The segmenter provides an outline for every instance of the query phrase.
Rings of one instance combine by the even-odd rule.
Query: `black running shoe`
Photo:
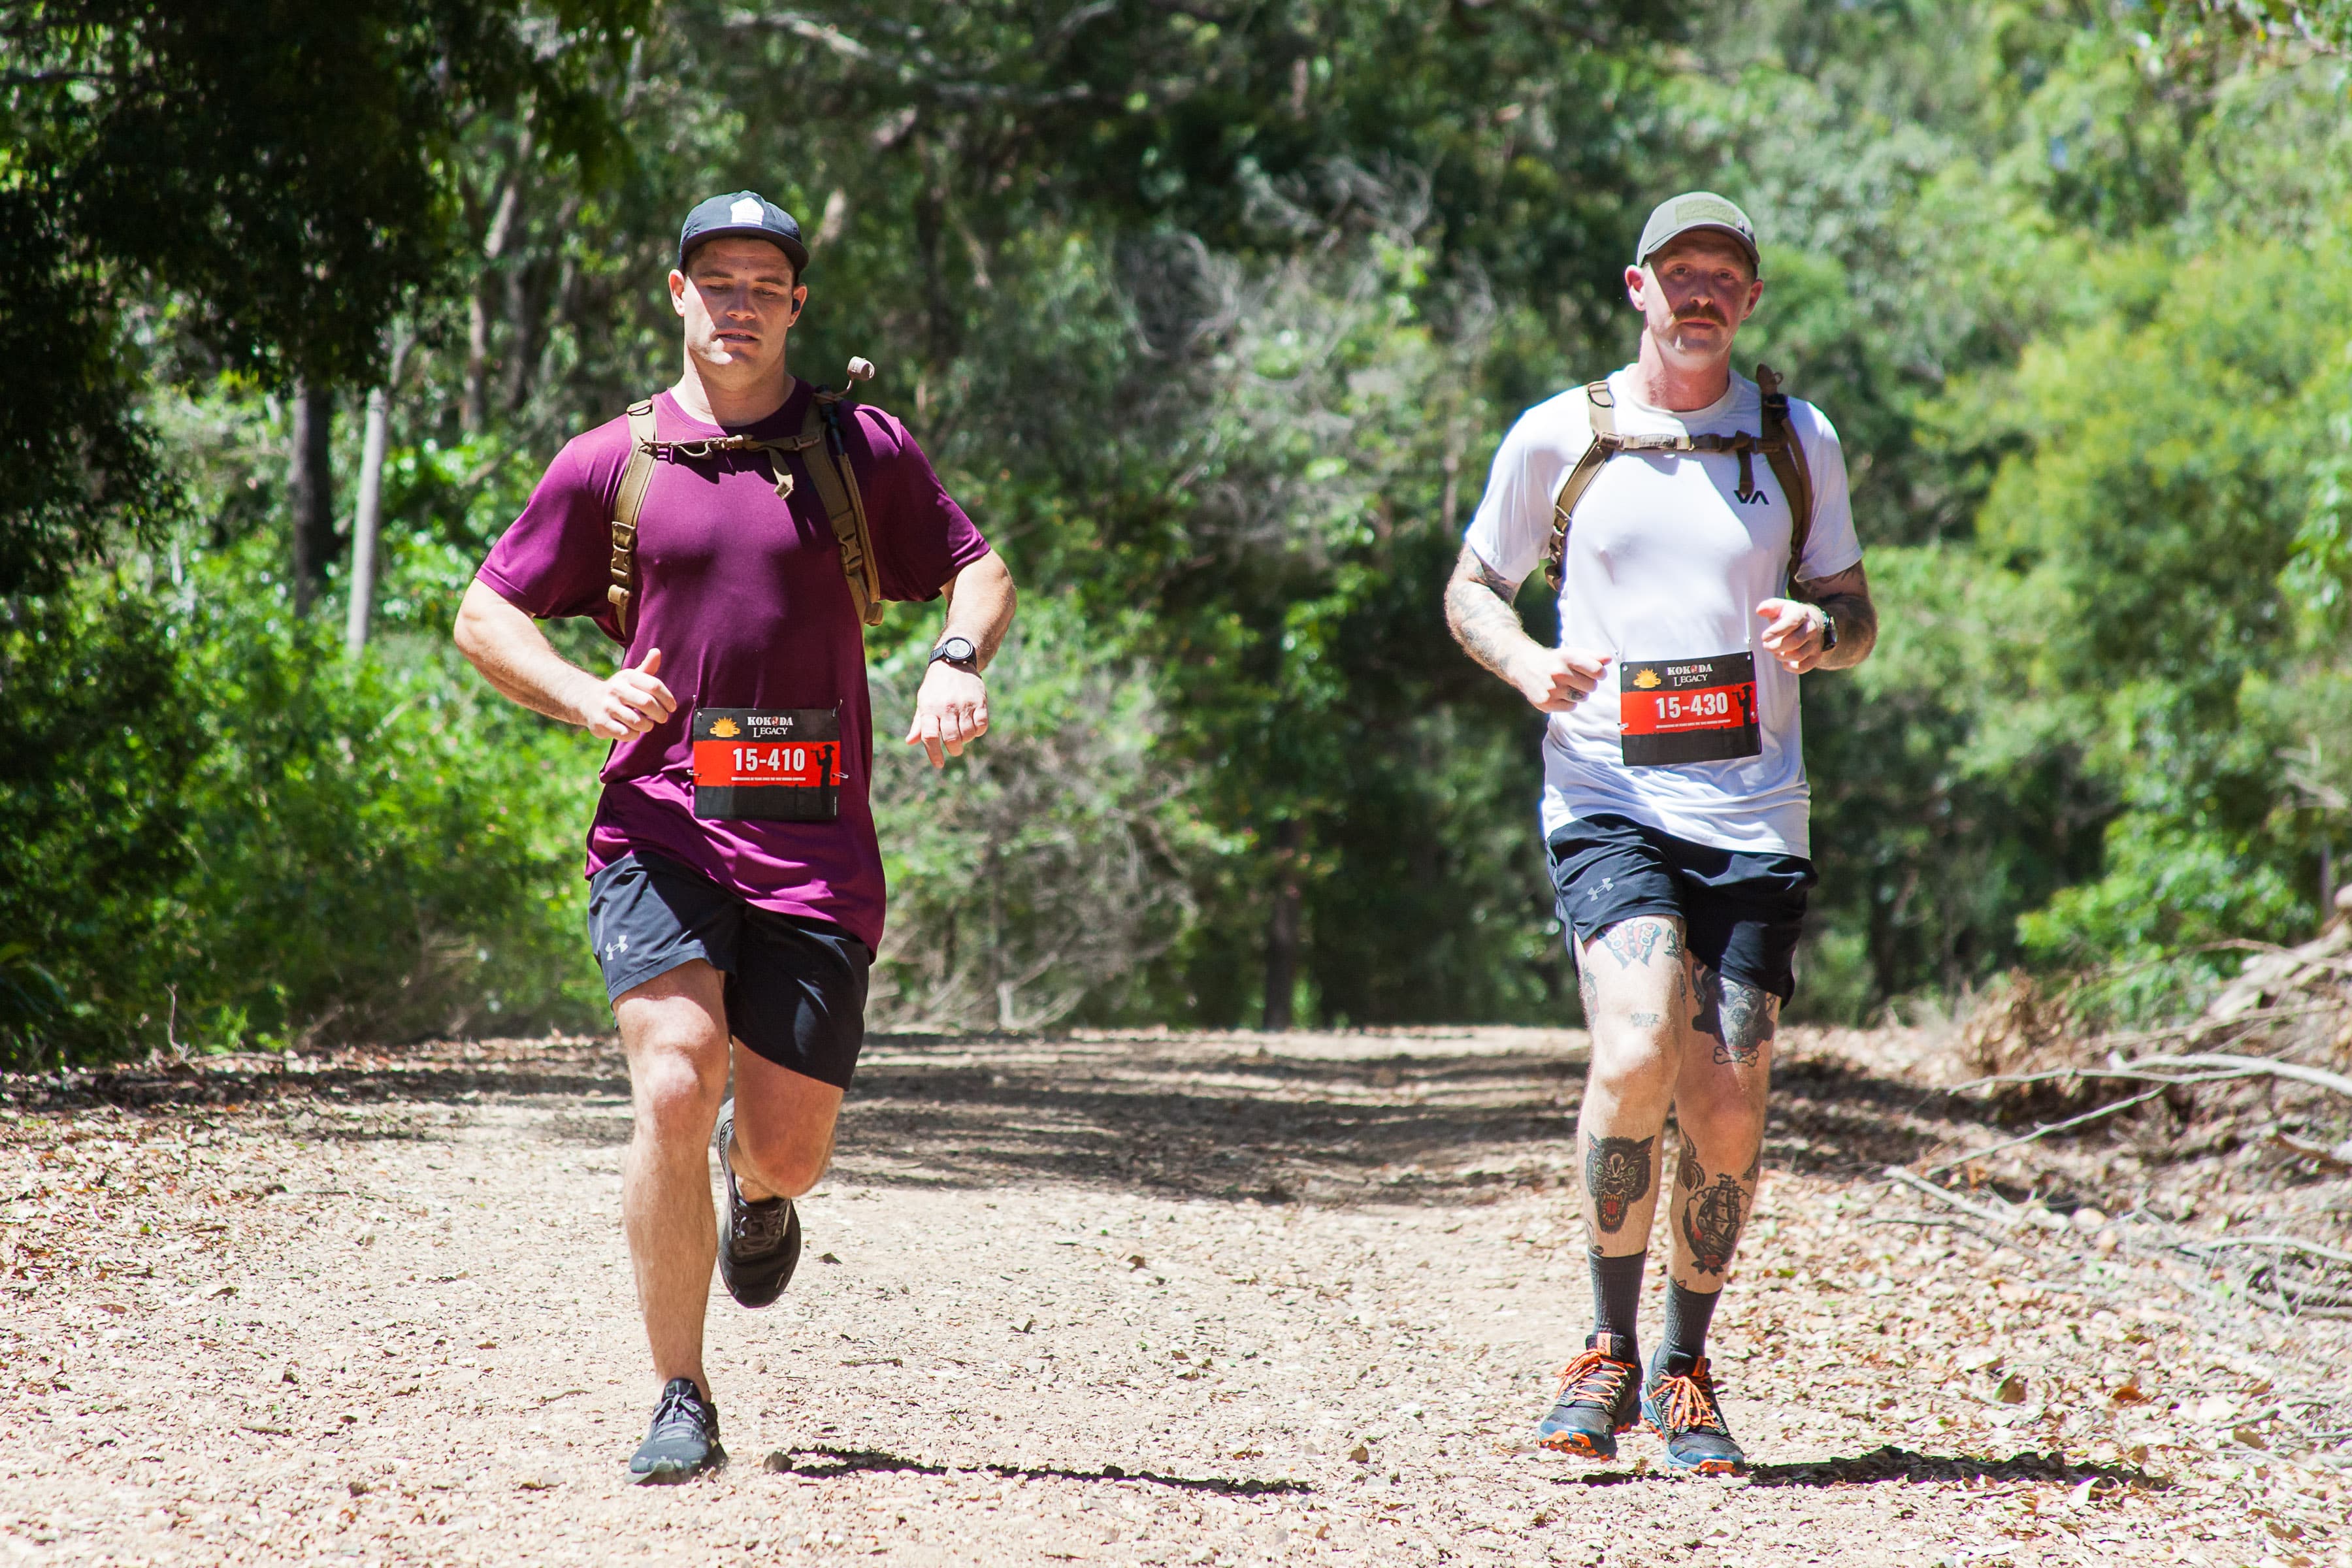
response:
[[[802,1247],[802,1231],[792,1200],[781,1197],[750,1203],[741,1196],[728,1152],[732,1143],[734,1103],[731,1097],[721,1106],[714,1138],[727,1185],[728,1209],[719,1251],[719,1270],[727,1290],[740,1306],[756,1309],[770,1305],[780,1296],[793,1276]]]
[[[1559,1370],[1560,1386],[1554,1408],[1538,1426],[1537,1441],[1547,1450],[1600,1459],[1612,1459],[1617,1456],[1617,1435],[1638,1425],[1641,1369],[1631,1354],[1633,1347],[1622,1335],[1597,1332],[1587,1339],[1585,1350]]]
[[[1742,1449],[1727,1430],[1711,1379],[1707,1357],[1675,1353],[1663,1354],[1654,1363],[1641,1408],[1645,1420],[1666,1444],[1668,1463],[1673,1468],[1707,1474],[1745,1474],[1748,1464]]]
[[[718,1415],[714,1404],[702,1395],[693,1378],[680,1377],[670,1380],[663,1389],[646,1436],[629,1462],[630,1479],[635,1484],[667,1484],[685,1481],[700,1473],[724,1466],[729,1460],[719,1442]]]

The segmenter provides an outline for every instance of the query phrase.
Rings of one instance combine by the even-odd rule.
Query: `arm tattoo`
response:
[[[1654,1138],[1595,1138],[1586,1135],[1585,1182],[1601,1231],[1613,1235],[1622,1227],[1631,1205],[1649,1194],[1652,1178],[1651,1165]]]
[[[1777,1014],[1769,993],[1738,981],[1726,981],[1716,970],[1703,965],[1694,965],[1697,972],[1697,1012],[1692,1020],[1693,1029],[1714,1039],[1713,1060],[1719,1065],[1750,1065],[1759,1058],[1763,1043],[1774,1037]]]
[[[1793,596],[1821,607],[1836,621],[1839,645],[1822,658],[1821,668],[1848,668],[1862,662],[1873,651],[1878,632],[1878,621],[1863,567],[1859,564],[1826,578],[1802,581],[1793,584]]]
[[[1681,1217],[1682,1234],[1690,1249],[1692,1267],[1698,1272],[1709,1275],[1723,1275],[1736,1247],[1748,1201],[1738,1178],[1727,1173],[1719,1175],[1710,1186],[1696,1187],[1685,1203]]]
[[[1519,584],[1496,573],[1465,544],[1444,592],[1448,626],[1458,644],[1481,666],[1507,680],[1510,658],[1520,647],[1533,643],[1512,605]]]

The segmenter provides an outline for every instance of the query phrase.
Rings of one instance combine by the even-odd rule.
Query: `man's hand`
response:
[[[989,722],[985,684],[978,675],[939,660],[931,663],[918,693],[915,714],[905,742],[925,747],[934,768],[943,768],[947,756],[961,754],[963,748],[986,733]]]
[[[1775,597],[1759,602],[1756,613],[1769,622],[1760,638],[1764,648],[1791,673],[1803,674],[1821,664],[1828,612],[1822,607],[1790,599]]]
[[[579,721],[593,734],[612,741],[645,733],[671,717],[677,706],[675,696],[656,676],[660,662],[660,650],[653,647],[636,668],[622,669],[593,687],[580,705]]]
[[[1538,710],[1548,713],[1570,711],[1591,695],[1604,677],[1612,656],[1557,648],[1545,648],[1530,643],[1527,652],[1515,661],[1510,676],[1511,684]]]

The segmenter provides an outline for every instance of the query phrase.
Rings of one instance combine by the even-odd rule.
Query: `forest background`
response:
[[[936,607],[898,606],[872,640],[893,926],[876,974],[877,1021],[908,1027],[1567,1021],[1577,1006],[1533,825],[1539,721],[1448,644],[1438,594],[1497,439],[1523,407],[1627,360],[1636,331],[1617,278],[1650,204],[1691,185],[1732,195],[1759,224],[1769,289],[1740,355],[1772,362],[1840,426],[1886,637],[1869,665],[1806,683],[1819,889],[1793,1016],[1851,1021],[1949,1006],[2013,967],[2109,974],[2097,1005],[2139,1018],[2198,1005],[2243,940],[2306,936],[2332,898],[2352,791],[2352,158],[2344,11],[2040,0],[1733,0],[1664,5],[1402,0],[28,0],[0,14],[0,1056],[19,1067],[146,1051],[599,1026],[578,861],[602,745],[497,700],[448,647],[456,597],[562,441],[675,376],[676,328],[661,285],[682,211],[703,194],[752,186],[801,215],[815,253],[794,367],[823,381],[857,353],[1024,584],[1020,629],[992,677],[994,732],[938,777],[892,742],[936,627]],[[596,668],[612,651],[578,626],[561,645]],[[353,533],[380,535],[355,594]],[[1539,584],[1520,609],[1552,631]]]

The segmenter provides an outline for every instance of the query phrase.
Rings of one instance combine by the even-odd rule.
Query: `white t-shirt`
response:
[[[1582,496],[1570,528],[1560,602],[1563,647],[1613,656],[1600,689],[1571,712],[1551,715],[1544,742],[1545,787],[1540,816],[1547,837],[1570,820],[1601,813],[1620,814],[1687,841],[1738,850],[1809,856],[1809,791],[1802,763],[1798,679],[1762,648],[1758,603],[1784,594],[1792,521],[1779,482],[1761,454],[1751,458],[1758,500],[1738,502],[1738,458],[1732,453],[1622,453],[1606,463]],[[1704,659],[1745,651],[1753,655],[1760,752],[1731,760],[1628,767],[1621,737],[1620,668],[1627,661]],[[1592,439],[1587,401],[1581,385],[1528,410],[1503,441],[1465,542],[1498,574],[1519,582],[1541,569],[1559,484]],[[1790,418],[1810,466],[1816,500],[1801,576],[1820,580],[1861,562],[1841,445],[1827,419],[1810,404],[1791,398]],[[1755,383],[1734,373],[1726,396],[1706,408],[1676,415],[1639,403],[1630,366],[1609,377],[1621,434],[1762,433],[1760,395]]]

